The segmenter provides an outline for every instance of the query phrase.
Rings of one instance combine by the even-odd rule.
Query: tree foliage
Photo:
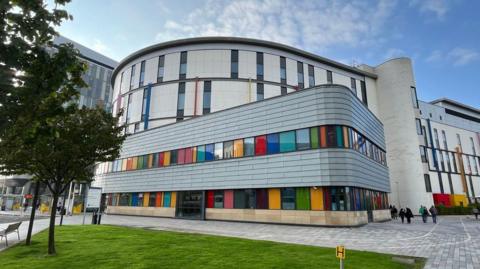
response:
[[[59,196],[72,181],[88,182],[92,180],[95,163],[113,160],[118,157],[121,145],[124,139],[122,132],[123,126],[116,126],[117,119],[101,109],[79,108],[75,102],[78,98],[78,89],[86,86],[81,77],[87,66],[78,58],[79,52],[70,44],[53,45],[53,39],[56,34],[54,27],[66,19],[72,19],[66,11],[56,8],[69,2],[69,0],[56,0],[54,9],[49,8],[41,0],[0,0],[0,166],[0,173],[9,175],[14,174],[28,174],[33,176],[33,180],[47,185],[53,197],[53,205],[51,211],[49,239],[49,254],[55,254],[54,235],[56,205]]]

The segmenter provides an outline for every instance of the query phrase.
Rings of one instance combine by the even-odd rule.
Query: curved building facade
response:
[[[203,219],[231,220],[319,225],[360,225],[372,220],[382,220],[389,217],[387,194],[390,190],[384,129],[380,116],[376,73],[368,68],[355,68],[281,44],[252,39],[215,37],[187,39],[158,44],[136,52],[124,59],[113,72],[112,81],[114,91],[113,112],[124,112],[120,120],[129,135],[123,146],[121,157],[113,162],[98,165],[94,185],[101,187],[107,195],[108,213]]]

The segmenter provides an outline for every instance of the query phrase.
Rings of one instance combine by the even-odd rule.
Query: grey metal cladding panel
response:
[[[345,149],[323,149],[321,150],[311,150],[249,158],[233,159],[187,165],[173,166],[162,168],[141,170],[108,174],[99,177],[98,184],[103,185],[105,192],[139,192],[162,191],[194,190],[255,188],[301,186],[354,186],[384,191],[388,192],[390,189],[387,168],[353,150]]]
[[[269,133],[327,124],[342,124],[352,126],[364,134],[375,143],[381,147],[385,148],[383,126],[363,104],[351,94],[349,89],[342,86],[329,85],[301,91],[285,96],[277,97],[229,109],[215,113],[138,133],[128,137],[125,142],[122,151],[122,157],[126,157],[186,147],[217,142]]]

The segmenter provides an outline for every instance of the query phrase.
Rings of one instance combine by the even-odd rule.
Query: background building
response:
[[[88,66],[88,70],[83,75],[83,79],[88,86],[85,88],[79,89],[80,93],[80,97],[78,101],[79,106],[93,107],[98,106],[103,107],[106,111],[111,111],[112,93],[110,81],[113,69],[117,66],[117,62],[88,48],[62,36],[58,36],[54,41],[55,44],[68,43],[72,43],[76,49],[80,51],[80,57]],[[33,193],[29,175],[0,176],[0,205],[3,205],[6,210],[17,209],[22,206],[25,195]],[[80,191],[80,186],[75,186],[74,190]],[[46,193],[47,189],[42,187],[42,193]],[[46,196],[42,199],[47,202],[48,196]]]
[[[124,144],[119,161],[98,165],[95,186],[100,186],[108,194],[109,213],[290,223],[332,225],[356,225],[389,217],[387,195],[390,189],[385,151],[385,141],[378,92],[378,76],[370,70],[355,68],[284,45],[254,39],[214,37],[186,39],[158,44],[133,53],[121,62],[112,75],[114,90],[113,111],[125,110],[120,123],[127,125],[126,131],[131,134]],[[414,84],[412,78],[397,85],[411,103],[410,86]],[[411,128],[415,131],[415,124],[413,120]]]

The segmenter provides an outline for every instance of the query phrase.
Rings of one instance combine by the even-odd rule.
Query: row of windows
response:
[[[256,52],[256,74],[257,80],[262,81],[264,80],[264,54],[261,52]],[[238,56],[238,50],[231,50],[231,72],[230,77],[235,79],[238,78],[239,63]],[[179,79],[186,79],[188,51],[182,51],[180,56]],[[303,62],[297,61],[297,79],[298,83],[296,86],[300,89],[305,88],[304,77],[304,66]],[[284,57],[280,57],[280,79],[282,85],[287,85],[286,58]],[[158,60],[157,83],[163,82],[165,63],[165,56],[161,55]],[[314,65],[308,65],[308,87],[311,87],[315,86]],[[144,84],[146,60],[145,60],[140,63],[140,74],[138,87],[142,87]],[[367,95],[365,82],[361,80],[361,88],[362,100],[367,106]],[[134,82],[135,70],[136,65],[132,65],[131,67],[130,90],[135,88]],[[332,71],[326,69],[327,83],[334,84],[333,80]],[[351,77],[351,89],[357,94],[356,83],[356,79]],[[123,71],[121,75],[120,88],[122,88],[123,78]]]
[[[141,169],[163,167],[174,165],[187,164],[226,159],[255,156],[260,156],[281,153],[304,150],[324,148],[349,148],[355,150],[380,163],[386,166],[386,157],[385,152],[374,144],[364,136],[352,128],[346,126],[334,125],[326,125],[324,126],[314,127],[257,136],[185,148],[121,159],[110,162],[99,164],[97,168],[97,174],[126,171]]]
[[[467,174],[472,175],[479,175],[480,157],[474,155],[459,153],[461,154],[456,153],[456,152],[437,149],[432,149],[424,146],[420,146],[420,152],[421,158],[423,163],[428,163],[430,170],[443,172],[460,173],[463,171]]]
[[[358,211],[382,209],[388,209],[388,203],[387,193],[369,190],[353,187],[287,187],[289,188],[255,189],[221,190],[212,190],[206,191],[206,208],[262,209],[303,210],[351,211]],[[148,193],[120,193],[107,195],[107,205],[112,206],[167,207],[176,207],[177,192],[150,192]]]

